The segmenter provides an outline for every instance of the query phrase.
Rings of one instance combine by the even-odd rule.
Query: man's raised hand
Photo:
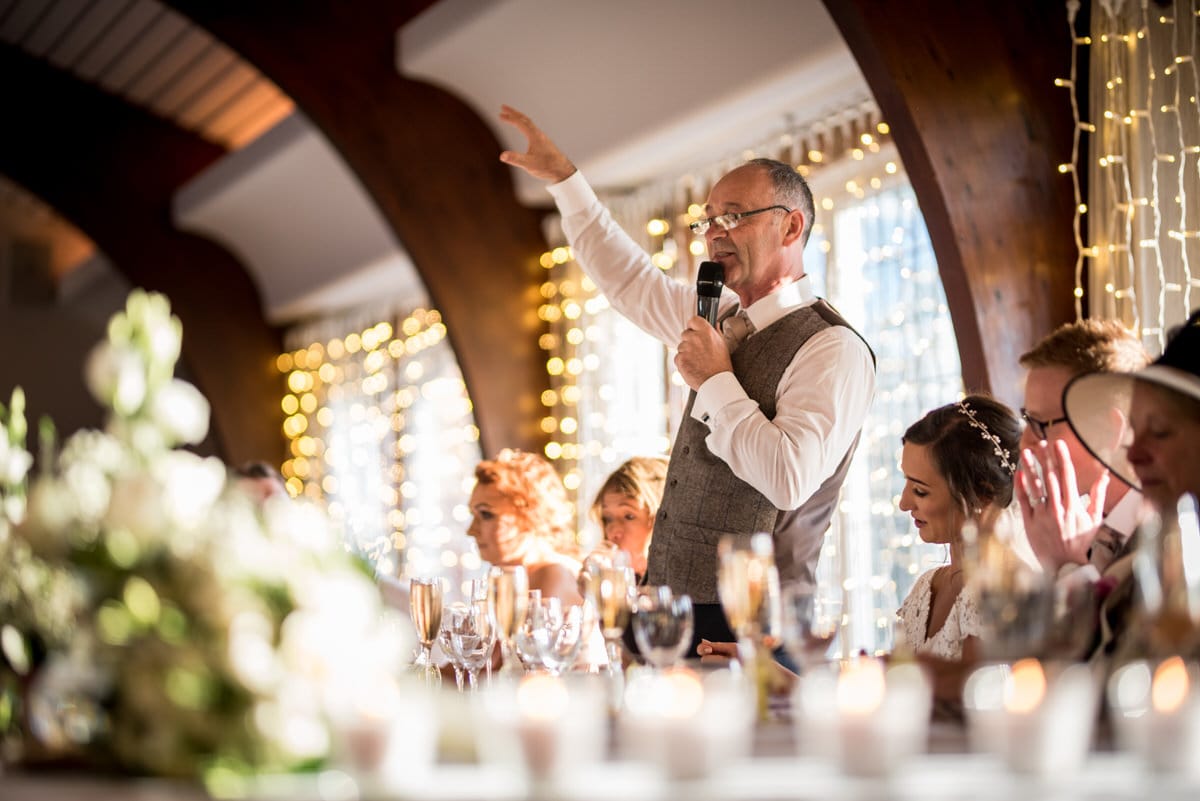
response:
[[[527,151],[523,154],[505,149],[500,155],[500,160],[505,163],[520,168],[533,177],[555,183],[562,181],[575,172],[576,168],[547,135],[533,123],[531,119],[516,109],[503,104],[500,114],[500,120],[515,127],[526,137],[528,144]]]

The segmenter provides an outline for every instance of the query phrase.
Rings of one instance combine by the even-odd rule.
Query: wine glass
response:
[[[632,619],[632,629],[640,652],[653,667],[662,670],[672,667],[680,659],[691,644],[693,629],[693,610],[690,595],[674,596],[669,586],[639,587]]]
[[[546,614],[546,608],[542,599],[541,590],[534,589],[528,592],[527,614],[514,638],[515,652],[524,672],[535,672],[544,667],[535,637],[535,631],[537,627],[543,625],[543,620]],[[560,601],[556,598],[549,598],[545,603],[551,605]]]
[[[466,610],[466,605],[461,602],[454,602],[443,607],[443,624],[438,634],[438,642],[441,648],[454,672],[457,689],[462,692],[464,688],[464,674],[465,668],[461,655],[456,647],[454,635]]]
[[[455,603],[449,608],[445,625],[442,631],[447,651],[456,669],[459,691],[463,690],[462,673],[466,674],[466,685],[472,691],[476,691],[478,686],[478,671],[490,661],[495,641],[494,632],[486,600],[467,603]]]
[[[487,604],[496,635],[500,639],[503,659],[502,673],[510,677],[519,676],[522,672],[517,661],[514,639],[526,616],[528,593],[528,576],[523,566],[517,565],[493,566],[489,574]]]
[[[432,658],[432,646],[440,630],[443,611],[443,591],[441,578],[413,578],[410,582],[410,613],[420,644],[420,652],[414,663],[414,668],[428,684],[440,684],[441,674]]]
[[[806,673],[823,662],[839,630],[842,614],[842,600],[840,595],[835,598],[824,595],[813,585],[791,585],[784,589],[782,595],[782,637],[784,646],[802,672]]]
[[[563,606],[559,598],[550,598],[544,601],[539,615],[532,628],[532,637],[542,664],[548,672],[556,676],[560,675],[573,665],[595,621],[588,618],[593,614],[589,604]]]

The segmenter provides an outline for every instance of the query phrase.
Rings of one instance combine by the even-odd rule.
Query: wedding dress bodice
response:
[[[932,596],[932,580],[935,570],[930,570],[920,576],[900,608],[898,614],[905,639],[915,652],[948,660],[957,660],[962,658],[963,642],[969,636],[980,637],[981,629],[979,612],[970,593],[964,590],[960,591],[944,624],[932,637],[926,637]]]

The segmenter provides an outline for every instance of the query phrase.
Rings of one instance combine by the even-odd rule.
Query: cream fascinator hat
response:
[[[1143,369],[1132,373],[1092,373],[1079,376],[1072,380],[1064,390],[1063,405],[1069,424],[1082,444],[1115,475],[1132,486],[1140,489],[1139,481],[1127,458],[1127,452],[1132,436],[1127,424],[1134,388],[1140,381],[1166,388],[1200,402],[1200,310],[1197,310],[1171,337],[1161,357]]]

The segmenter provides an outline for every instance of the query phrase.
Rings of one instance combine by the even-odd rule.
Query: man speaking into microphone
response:
[[[620,313],[676,351],[675,365],[691,391],[672,451],[662,502],[655,522],[645,582],[669,585],[676,594],[689,594],[696,606],[696,639],[731,640],[717,596],[717,541],[723,536],[772,532],[782,584],[814,584],[816,561],[875,390],[874,357],[866,343],[832,307],[815,296],[801,256],[814,222],[814,204],[809,186],[790,165],[766,159],[751,160],[727,173],[710,190],[703,217],[691,227],[705,237],[709,258],[724,270],[715,326],[696,312],[704,307],[695,286],[678,283],[653,266],[647,253],[618,227],[574,165],[527,116],[505,105],[499,119],[518,128],[528,140],[527,152],[504,151],[500,160],[548,182],[575,258]],[[712,288],[702,275],[700,290]]]

